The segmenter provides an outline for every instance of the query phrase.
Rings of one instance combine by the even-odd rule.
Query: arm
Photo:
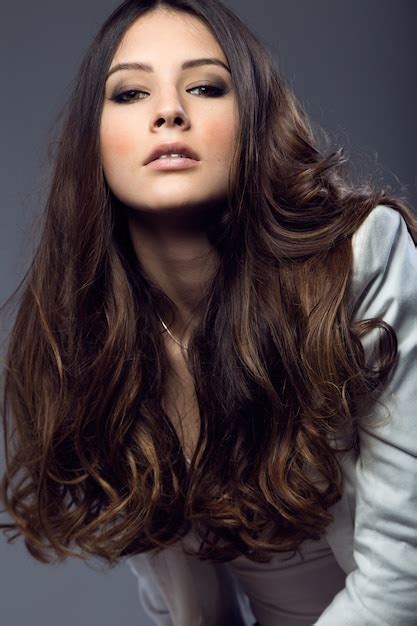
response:
[[[128,564],[138,580],[139,597],[146,614],[159,626],[212,626],[216,625],[239,626],[251,626],[255,620],[250,610],[249,603],[225,563],[214,563],[210,561],[201,561],[196,557],[185,553],[179,544],[165,549],[157,555],[150,552],[139,554],[127,559]],[[197,548],[196,537],[191,533],[187,540],[183,539],[181,543]]]
[[[146,614],[159,626],[173,626],[169,610],[159,589],[158,583],[154,576],[152,569],[149,565],[147,554],[139,554],[127,559],[126,562],[137,578],[138,592],[141,604]]]
[[[379,428],[360,429],[360,451],[356,466],[356,497],[354,543],[354,556],[356,567],[346,578],[344,589],[336,596],[313,626],[417,626],[417,250],[403,218],[393,209],[380,205],[373,210],[354,235],[354,266],[353,283],[357,297],[355,319],[381,317],[394,328],[398,341],[398,358],[391,373],[387,390],[381,395],[380,400],[389,410],[389,419]],[[379,421],[388,413],[378,402],[372,415]]]

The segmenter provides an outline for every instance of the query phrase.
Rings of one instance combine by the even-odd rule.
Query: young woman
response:
[[[30,554],[38,560],[97,557],[112,567],[125,560],[137,576],[144,610],[160,625],[279,626],[415,626],[417,611],[417,423],[415,405],[417,398],[417,221],[406,202],[368,184],[350,184],[341,150],[325,155],[302,108],[259,41],[231,10],[217,0],[127,0],[107,19],[85,56],[63,124],[38,248],[28,273],[6,356],[4,402],[6,464],[1,497],[14,522],[1,527],[23,537]]]

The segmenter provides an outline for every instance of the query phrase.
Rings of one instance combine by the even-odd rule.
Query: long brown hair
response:
[[[6,461],[1,497],[14,522],[0,528],[24,537],[28,551],[38,560],[99,557],[112,567],[122,557],[172,545],[193,527],[203,540],[197,557],[227,562],[242,553],[254,561],[268,562],[268,553],[297,549],[305,538],[319,539],[332,519],[329,507],[340,499],[343,488],[339,452],[358,449],[358,424],[367,402],[376,401],[396,358],[396,335],[381,319],[353,322],[350,289],[353,234],[373,208],[382,203],[400,212],[417,242],[417,221],[404,199],[374,188],[370,182],[352,184],[346,166],[348,160],[341,148],[326,155],[314,126],[261,43],[231,10],[217,0],[127,0],[109,16],[87,51],[65,111],[36,253],[18,289],[24,288],[5,357],[3,418]],[[240,116],[240,127],[226,204],[216,215],[208,237],[219,253],[220,264],[201,302],[198,323],[189,342],[188,360],[194,377],[201,422],[200,436],[189,472],[176,431],[161,404],[168,368],[157,310],[168,307],[175,314],[175,304],[149,279],[135,256],[121,204],[106,184],[101,163],[99,129],[106,73],[123,35],[136,19],[159,6],[200,17],[221,44],[232,72]],[[377,326],[384,330],[379,342],[379,368],[366,366],[360,336]]]

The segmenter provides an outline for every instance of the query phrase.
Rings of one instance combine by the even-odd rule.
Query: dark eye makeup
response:
[[[129,94],[133,94],[148,93],[142,90],[131,89],[119,92],[117,92],[110,97],[110,100],[121,104],[133,102],[139,100],[146,99],[144,98],[137,98],[129,97]],[[219,97],[223,96],[227,91],[221,87],[213,85],[199,85],[188,90],[190,92],[203,89],[204,90],[203,97]],[[127,100],[124,96],[128,96]]]

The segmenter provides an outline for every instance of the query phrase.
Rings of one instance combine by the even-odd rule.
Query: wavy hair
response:
[[[85,54],[73,89],[66,103],[39,238],[30,266],[15,292],[24,287],[7,348],[4,372],[3,418],[6,468],[1,485],[1,499],[14,522],[0,525],[4,532],[23,536],[31,556],[47,564],[54,559],[99,557],[112,567],[123,557],[170,546],[194,528],[202,540],[197,558],[225,562],[243,554],[254,561],[269,562],[269,553],[298,549],[303,539],[320,539],[333,517],[328,509],[340,499],[343,487],[339,453],[358,450],[358,428],[366,405],[378,399],[397,356],[396,332],[381,319],[353,321],[351,296],[352,235],[374,207],[382,203],[400,212],[416,242],[417,221],[405,199],[374,188],[372,182],[352,183],[345,165],[349,162],[342,148],[326,153],[328,146],[319,147],[321,128],[314,126],[264,46],[238,17],[218,0],[126,0],[108,17]],[[176,305],[151,280],[137,260],[119,202],[106,183],[101,162],[99,132],[106,74],[122,37],[135,20],[158,7],[195,15],[209,28],[222,47],[232,72],[240,117],[239,132],[232,164],[228,197],[210,227],[209,240],[219,253],[219,266],[202,299],[188,348],[188,362],[194,379],[201,427],[197,447],[188,470],[179,436],[161,404],[169,367],[156,310],[168,307],[174,317]],[[377,326],[383,330],[378,342],[379,368],[367,365],[360,337]]]

